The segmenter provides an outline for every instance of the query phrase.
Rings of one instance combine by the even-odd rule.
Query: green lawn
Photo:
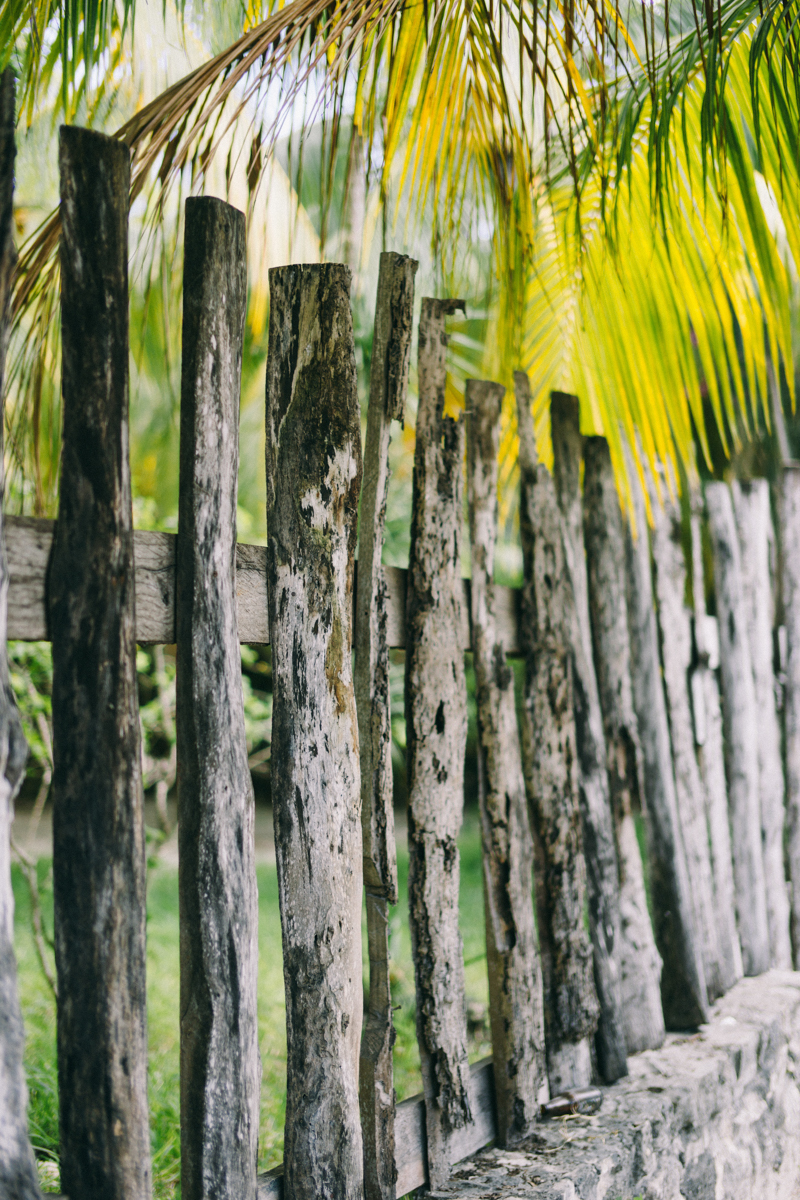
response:
[[[155,1193],[157,1200],[179,1198],[179,1025],[178,878],[176,869],[156,864],[150,872],[148,891],[148,971],[149,1089]],[[58,1191],[57,1171],[45,1162],[56,1160],[58,1147],[55,1047],[55,1005],[39,965],[31,932],[29,888],[15,867],[16,933],[20,991],[26,1026],[26,1065],[31,1096],[30,1113],[31,1137],[40,1157],[44,1187]],[[266,1170],[282,1160],[286,1057],[281,945],[276,868],[264,865],[258,869],[259,907],[259,1016],[262,1081],[259,1169]],[[470,1061],[490,1053],[488,1026],[480,840],[476,814],[467,813],[461,838],[461,918],[466,966],[467,996],[470,1009]],[[413,973],[407,917],[407,853],[399,852],[400,901],[392,917],[391,954],[396,1029],[395,1076],[399,1100],[421,1090],[415,1031]],[[50,862],[41,859],[39,872],[46,930],[52,930],[52,900],[48,882]]]

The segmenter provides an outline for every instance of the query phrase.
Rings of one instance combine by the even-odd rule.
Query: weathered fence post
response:
[[[416,1015],[426,1113],[429,1185],[435,1191],[449,1176],[452,1136],[471,1121],[462,939],[459,928],[459,853],[457,843],[463,812],[463,771],[467,729],[466,688],[461,637],[463,595],[460,574],[460,545],[463,489],[464,419],[445,416],[446,350],[445,316],[465,307],[460,300],[422,299],[418,348],[419,402],[416,429],[410,560],[407,588],[406,705],[408,779],[409,904],[416,987]]]
[[[359,1089],[364,1156],[364,1187],[366,1200],[395,1200],[394,1094],[392,1052],[395,1036],[392,1022],[389,971],[388,905],[397,903],[397,872],[394,826],[386,582],[381,560],[389,473],[388,457],[392,419],[404,420],[411,342],[416,261],[398,253],[381,254],[375,316],[361,505],[357,580],[354,683],[359,729],[364,879],[369,953],[369,1009],[361,1041]]]
[[[361,470],[360,426],[353,335],[349,303],[350,269],[338,264],[274,268],[270,272],[270,311],[266,430],[269,617],[273,664],[272,786],[287,1008],[287,1093],[284,1188],[288,1200],[357,1200],[363,1193],[363,1153],[358,1104],[358,1058],[363,1009],[361,952],[362,850],[358,732],[351,669],[353,567]]]
[[[665,1032],[660,990],[661,960],[657,950],[647,904],[642,860],[636,833],[634,812],[641,813],[644,768],[633,699],[624,558],[625,537],[623,519],[607,441],[601,437],[589,437],[585,441],[583,509],[592,641],[605,737],[611,803],[615,821],[620,875],[621,935],[619,945],[624,1028],[628,1054],[661,1046]]]
[[[13,197],[15,149],[15,76],[9,67],[0,76],[0,1195],[22,1200],[38,1200],[40,1192],[27,1126],[27,1090],[23,1065],[24,1032],[18,993],[13,931],[14,904],[10,865],[10,835],[14,812],[14,800],[23,778],[27,749],[19,716],[8,682],[6,647],[8,572],[2,523],[2,501],[4,490],[3,447],[3,406],[6,351],[10,332],[9,314],[11,291],[16,258],[13,234]]]
[[[53,660],[53,838],[55,934],[59,995],[57,1026],[62,1189],[80,1200],[145,1200],[151,1192],[150,1145],[146,1087],[147,1065],[145,964],[145,847],[135,652],[133,532],[128,448],[128,204],[131,156],[123,142],[83,129],[63,126],[60,132],[63,428],[59,507],[49,578],[49,607]]]
[[[551,399],[551,420],[556,494],[565,525],[565,548],[575,604],[575,627],[571,635],[574,664],[575,715],[584,847],[586,862],[595,980],[601,1010],[596,1039],[599,1072],[608,1084],[627,1073],[619,956],[620,924],[619,897],[619,872],[610,801],[601,710],[592,656],[580,475],[582,440],[579,424],[579,400],[574,396],[553,392]]]
[[[654,522],[652,542],[654,582],[661,639],[663,675],[671,742],[677,807],[690,884],[695,933],[702,951],[708,999],[713,1000],[724,993],[713,888],[705,796],[695,751],[689,683],[692,654],[690,613],[685,605],[686,567],[681,538],[681,513],[679,505],[668,493],[664,480],[660,505],[653,489],[651,499]]]
[[[787,807],[787,845],[791,890],[791,916],[795,966],[800,965],[800,462],[784,462],[780,485],[780,524],[782,579],[781,588],[786,636],[786,649],[784,701]]]
[[[781,734],[776,705],[775,689],[773,631],[773,602],[769,556],[773,537],[769,485],[767,479],[755,479],[749,482],[732,482],[732,495],[741,555],[742,577],[758,724],[757,735],[762,847],[770,944],[770,966],[781,969],[791,969],[792,959],[789,924],[789,904],[784,865],[785,784],[782,757]]]
[[[181,1041],[181,1195],[188,1200],[202,1200],[212,1194],[220,1200],[255,1200],[260,1077],[256,1004],[257,970],[257,900],[254,854],[254,799],[247,759],[235,587],[239,399],[246,295],[246,235],[244,215],[216,198],[190,198],[185,205],[179,515],[176,579],[176,637],[177,641],[176,724],[179,769],[180,991]]]
[[[566,560],[563,525],[551,476],[542,464],[538,464],[530,408],[530,386],[526,373],[515,373],[521,486],[520,527],[524,561],[524,579],[519,640],[527,661],[521,718],[524,765],[536,846],[537,919],[544,979],[546,1054],[551,1093],[590,1084],[592,1076],[592,1038],[597,1028],[599,1008],[592,967],[592,945],[584,925],[587,890],[581,821],[573,689],[574,598]]]
[[[756,975],[770,968],[770,948],[761,831],[758,758],[759,723],[750,652],[740,550],[730,491],[726,483],[710,483],[706,489],[706,501],[713,551],[715,588],[719,633],[724,725],[737,916],[745,975]]]
[[[471,594],[472,643],[476,686],[481,821],[483,849],[487,955],[499,1141],[506,1146],[526,1135],[539,1115],[545,1071],[542,980],[532,898],[533,853],[517,722],[513,673],[506,660],[505,647],[497,626],[492,589],[498,518],[498,457],[503,386],[487,381],[468,380],[466,388],[468,471],[472,571]],[[591,982],[590,950],[587,943],[585,960]]]
[[[634,699],[645,768],[644,787],[649,866],[656,942],[663,961],[661,981],[662,1006],[667,1029],[692,1027],[708,1019],[708,1002],[702,951],[694,925],[691,890],[678,814],[669,727],[661,673],[656,612],[654,607],[650,549],[644,495],[631,457],[627,464],[631,483],[633,528],[629,525],[626,535],[626,565]]]

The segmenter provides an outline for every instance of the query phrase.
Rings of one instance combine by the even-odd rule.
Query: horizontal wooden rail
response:
[[[55,522],[38,518],[6,517],[5,530],[10,579],[8,603],[8,639],[13,640],[49,640],[46,600],[46,582]],[[136,580],[136,638],[140,644],[175,644],[175,568],[177,536],[171,533],[136,531],[134,545]],[[266,574],[267,547],[237,544],[236,578],[239,638],[243,644],[269,644]],[[388,640],[390,648],[405,648],[405,616],[406,570],[387,566],[388,608]],[[495,586],[495,611],[500,636],[510,654],[519,654],[518,619],[518,589]],[[470,649],[469,610],[469,582],[464,579],[465,599],[461,645],[465,651]]]

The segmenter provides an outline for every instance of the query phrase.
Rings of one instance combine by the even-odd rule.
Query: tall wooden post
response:
[[[466,688],[461,640],[462,604],[460,557],[463,487],[464,419],[444,415],[446,372],[446,316],[464,307],[462,301],[423,299],[419,328],[419,402],[416,430],[410,562],[407,587],[406,687],[405,691],[409,796],[409,892],[410,924],[415,968],[417,1033],[425,1098],[429,1184],[434,1191],[447,1180],[452,1162],[451,1137],[471,1121],[462,939],[459,928],[459,853],[457,843],[463,812],[463,769],[467,730]]]
[[[14,904],[10,865],[10,831],[14,813],[14,800],[23,778],[27,747],[8,681],[6,649],[8,574],[2,523],[2,499],[4,490],[3,449],[3,406],[6,351],[10,332],[9,313],[12,281],[16,260],[13,232],[13,200],[15,145],[15,76],[9,67],[0,76],[0,1130],[0,1195],[27,1200],[38,1200],[40,1191],[27,1128],[27,1092],[23,1063],[24,1031],[19,1001],[13,931]]]
[[[491,382],[468,380],[466,393],[472,581],[471,588],[472,642],[476,685],[480,795],[488,971],[499,1141],[506,1146],[526,1135],[538,1118],[545,1080],[542,980],[532,898],[533,848],[529,823],[516,714],[513,673],[506,660],[505,647],[497,625],[492,588],[498,517],[498,457],[503,387]],[[585,959],[591,983],[590,950],[587,944]]]
[[[359,1089],[364,1155],[364,1187],[366,1200],[395,1200],[396,1175],[394,1129],[395,1100],[392,1059],[395,1034],[392,1022],[389,971],[389,904],[397,904],[397,871],[394,826],[386,584],[381,560],[389,473],[388,457],[392,419],[404,421],[411,343],[416,260],[394,253],[381,254],[375,316],[361,506],[357,584],[354,683],[359,727],[363,852],[369,962],[369,1008],[361,1043]]]
[[[580,469],[582,454],[578,398],[554,392],[551,399],[551,420],[556,494],[565,525],[565,547],[575,604],[575,626],[571,636],[574,661],[574,695],[581,806],[588,885],[589,915],[593,949],[595,981],[601,1009],[596,1039],[599,1072],[608,1084],[627,1073],[619,950],[621,933],[618,860],[613,828],[601,708],[593,662],[584,541]]]
[[[661,959],[657,951],[646,898],[643,867],[635,825],[635,814],[641,814],[644,767],[633,698],[624,557],[625,538],[623,519],[607,441],[601,437],[589,437],[585,441],[583,506],[592,642],[604,728],[610,792],[616,830],[620,875],[621,936],[619,946],[624,1027],[628,1054],[662,1045],[665,1033],[660,991]]]
[[[782,575],[781,589],[786,636],[786,648],[784,706],[787,804],[787,855],[789,864],[792,932],[795,968],[800,964],[800,462],[784,462],[780,485],[780,523]]]
[[[63,126],[60,133],[63,429],[59,508],[49,578],[49,607],[53,660],[53,835],[55,934],[59,997],[57,1025],[62,1187],[67,1194],[92,1200],[146,1200],[151,1190],[150,1143],[148,1120],[145,960],[145,846],[135,654],[133,533],[128,445],[128,206],[131,155],[123,142],[83,129]]]
[[[247,758],[235,586],[239,400],[246,296],[246,235],[244,215],[215,198],[192,198],[186,203],[179,509],[176,584],[177,687],[176,724],[179,769],[181,1094],[181,1195],[188,1200],[202,1200],[211,1193],[220,1200],[255,1200],[260,1078],[257,1020],[257,898],[254,855],[254,798]]]
[[[358,1060],[363,1008],[361,952],[362,850],[358,732],[351,667],[353,570],[361,467],[360,422],[347,266],[329,264],[271,269],[266,445],[267,463],[268,582],[274,697],[272,754],[273,808],[283,942],[287,1021],[287,1095],[284,1188],[291,1200],[359,1200],[363,1193],[363,1154],[358,1101]]]

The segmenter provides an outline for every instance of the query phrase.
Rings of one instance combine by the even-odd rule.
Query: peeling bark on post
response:
[[[327,265],[279,267],[270,271],[270,322],[267,379],[267,496],[269,609],[274,681],[272,784],[287,1013],[287,1093],[284,1188],[291,1200],[356,1200],[363,1195],[363,1154],[358,1101],[358,1058],[363,1009],[361,954],[362,850],[358,733],[351,667],[353,570],[361,464],[360,424],[347,266]]]
[[[791,892],[791,917],[795,968],[800,964],[800,462],[784,463],[780,485],[780,527],[782,572],[781,593],[786,634],[786,649],[784,701],[787,807],[787,847]]]
[[[366,1200],[395,1200],[396,1175],[394,1126],[395,1104],[392,1057],[395,1033],[392,1021],[389,970],[388,905],[397,903],[397,874],[394,826],[386,582],[381,560],[389,473],[388,459],[392,419],[404,420],[411,342],[416,260],[394,253],[382,253],[376,305],[361,505],[357,588],[354,684],[359,727],[363,852],[369,962],[369,1010],[361,1041],[359,1088],[364,1157],[364,1187]]]
[[[619,859],[621,934],[619,946],[624,1028],[628,1054],[661,1046],[665,1032],[660,992],[661,960],[657,950],[647,904],[642,860],[636,833],[634,814],[642,811],[643,760],[633,699],[624,560],[625,532],[608,445],[604,437],[586,439],[583,505],[589,600],[594,658],[604,727],[611,803],[615,821]]]
[[[606,767],[606,752],[600,703],[592,656],[580,475],[582,440],[579,425],[579,403],[577,397],[553,392],[551,399],[551,420],[556,494],[565,525],[565,550],[575,603],[575,626],[570,636],[573,653],[573,680],[580,794],[595,981],[601,1011],[596,1039],[599,1074],[608,1084],[627,1073],[619,948],[621,930],[618,863]]]
[[[9,312],[12,281],[16,260],[13,232],[13,199],[15,144],[15,76],[9,67],[0,76],[0,1195],[20,1200],[39,1200],[40,1190],[27,1127],[28,1096],[23,1065],[24,1032],[18,992],[13,930],[14,905],[10,864],[10,835],[14,812],[14,800],[22,782],[28,749],[8,679],[6,648],[8,572],[2,523],[3,469],[3,411],[5,359],[10,328]]]
[[[536,847],[537,916],[544,978],[546,1050],[551,1095],[592,1082],[592,1042],[600,1012],[592,969],[592,945],[584,925],[587,887],[582,835],[574,708],[572,635],[575,627],[574,601],[565,552],[563,523],[551,476],[544,466],[537,463],[527,374],[515,374],[520,445],[519,460],[521,479],[520,522],[524,562],[524,577],[520,633],[526,661],[526,676],[522,712],[523,758]]]
[[[632,514],[637,536],[629,525],[626,534],[626,559],[633,690],[644,763],[644,795],[650,876],[656,943],[663,961],[661,981],[662,1006],[667,1029],[683,1029],[703,1023],[708,1017],[708,1001],[702,950],[694,924],[691,890],[678,812],[668,719],[661,673],[656,612],[654,606],[650,546],[644,500],[632,460],[627,465],[632,484]]]
[[[695,735],[700,769],[704,787],[712,872],[715,915],[719,949],[720,983],[724,994],[743,976],[742,955],[736,923],[735,896],[725,771],[721,705],[716,669],[718,665],[718,637],[715,618],[709,618],[706,612],[701,530],[703,499],[699,488],[695,488],[690,497],[694,615],[694,644],[697,664],[692,675],[692,697]]]
[[[192,198],[186,203],[181,414],[180,493],[176,583],[177,687],[176,725],[179,772],[181,1093],[181,1195],[188,1200],[202,1200],[212,1194],[220,1200],[255,1200],[260,1081],[257,1017],[257,896],[254,855],[254,797],[247,757],[236,605],[235,564],[239,401],[246,294],[246,232],[244,215],[215,198]]]
[[[748,625],[739,545],[730,490],[725,483],[711,483],[706,489],[706,502],[713,550],[715,590],[718,620],[727,774],[737,915],[745,975],[758,975],[770,967],[770,948],[761,831],[758,758],[759,723],[749,644]]]
[[[741,555],[742,576],[758,723],[758,760],[763,859],[770,944],[770,965],[774,968],[791,970],[790,911],[784,864],[785,787],[781,743],[781,734],[776,705],[773,642],[774,608],[770,572],[770,547],[774,540],[770,507],[769,485],[766,479],[756,479],[746,483],[732,482],[732,495]]]
[[[413,490],[410,563],[408,576],[405,701],[406,707],[409,802],[408,818],[410,926],[415,967],[417,1032],[425,1097],[429,1183],[433,1191],[446,1181],[452,1161],[451,1140],[471,1120],[462,941],[459,928],[459,854],[457,843],[463,812],[463,770],[467,731],[466,683],[459,635],[463,592],[460,575],[460,542],[463,488],[464,420],[444,416],[446,347],[445,316],[465,307],[462,301],[423,299],[419,327],[419,392]]]
[[[62,127],[60,134],[63,430],[59,510],[49,575],[49,609],[53,659],[53,843],[55,944],[59,994],[57,1025],[62,1189],[69,1195],[87,1200],[146,1200],[152,1190],[146,1081],[147,1067],[145,960],[145,852],[135,645],[133,536],[128,440],[128,204],[131,155],[120,141],[76,127]]]
[[[518,732],[513,675],[496,622],[492,587],[498,518],[498,459],[501,405],[505,389],[499,384],[469,379],[466,392],[472,580],[471,587],[471,614],[478,725],[478,747],[487,949],[495,1084],[498,1115],[498,1136],[502,1145],[509,1145],[525,1136],[538,1118],[546,1080],[542,979],[532,897],[533,853]],[[587,939],[585,962],[591,984],[590,950]]]

